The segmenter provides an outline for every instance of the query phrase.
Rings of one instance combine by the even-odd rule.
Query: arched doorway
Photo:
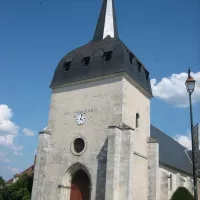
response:
[[[71,181],[71,187],[70,196],[70,200],[89,200],[90,196],[90,181],[87,174],[82,170],[81,169],[74,173],[74,174]]]

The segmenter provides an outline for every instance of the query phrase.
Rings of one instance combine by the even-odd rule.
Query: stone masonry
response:
[[[146,152],[147,144],[147,137],[149,134],[149,121],[145,121],[148,117],[144,116],[150,112],[144,105],[145,100],[149,107],[149,101],[146,96],[142,94],[135,85],[122,75],[119,76],[79,83],[53,89],[51,103],[48,128],[50,131],[48,149],[43,146],[44,141],[39,141],[38,154],[44,157],[36,159],[37,169],[35,175],[34,188],[37,188],[36,184],[40,181],[43,185],[42,193],[34,194],[40,189],[34,189],[32,197],[32,200],[37,200],[66,199],[70,190],[64,194],[61,192],[65,189],[57,187],[63,183],[71,184],[68,180],[73,174],[70,175],[69,170],[72,165],[76,166],[79,162],[79,168],[84,168],[91,180],[91,200],[132,199],[133,195],[135,200],[147,200],[147,156]],[[86,140],[87,146],[85,152],[80,156],[74,155],[70,148],[73,141],[77,136],[82,137]],[[77,126],[75,118],[78,112],[84,112],[86,116],[86,123],[82,126]],[[137,112],[140,112],[141,118],[140,128],[134,132],[135,125],[134,120]],[[111,127],[118,127],[125,122],[129,124],[128,128],[108,128]],[[128,109],[129,104],[138,105],[133,106]],[[44,149],[48,151],[46,154],[42,153]],[[139,98],[134,100],[136,94]],[[128,118],[132,116],[132,121]],[[132,99],[129,95],[133,95]],[[141,141],[141,145],[137,144]]]

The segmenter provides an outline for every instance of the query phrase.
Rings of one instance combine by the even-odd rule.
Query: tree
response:
[[[31,195],[33,180],[33,175],[28,175],[24,174],[26,175],[21,175],[17,181],[16,182],[9,185],[6,185],[4,180],[0,176],[0,200],[29,200],[31,199]]]
[[[5,181],[1,176],[0,178],[0,200],[6,200],[6,186]]]
[[[190,192],[189,191],[189,190],[183,187],[179,187],[174,193],[172,196],[171,200],[194,200],[194,198]]]
[[[1,188],[5,187],[5,183],[4,179],[0,176],[0,188]]]

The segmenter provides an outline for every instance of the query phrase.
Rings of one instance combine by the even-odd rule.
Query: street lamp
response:
[[[190,96],[193,92],[195,87],[195,81],[190,75],[190,69],[189,67],[188,73],[188,77],[185,84],[186,84],[186,88]]]
[[[190,115],[191,129],[192,146],[192,153],[193,169],[193,177],[194,193],[194,200],[198,200],[197,185],[196,168],[194,160],[194,147],[193,130],[194,126],[193,125],[193,120],[192,107],[191,94],[193,93],[195,86],[195,81],[191,76],[190,74],[191,72],[189,67],[188,73],[188,77],[185,83],[187,91],[189,94],[190,111]]]

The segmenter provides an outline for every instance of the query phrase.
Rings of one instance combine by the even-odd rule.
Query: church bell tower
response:
[[[119,38],[115,11],[114,0],[103,0],[103,3],[94,35],[91,42],[70,52],[63,57],[56,68],[51,84],[52,93],[48,125],[48,128],[39,133],[39,139],[38,150],[35,169],[32,196],[31,200],[147,200],[148,192],[148,175],[147,140],[150,134],[150,101],[152,94],[149,77],[149,73],[141,62]]]

